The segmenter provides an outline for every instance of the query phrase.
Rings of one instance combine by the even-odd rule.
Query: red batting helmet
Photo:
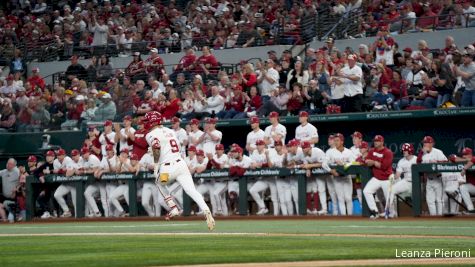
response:
[[[146,113],[145,118],[148,123],[148,126],[151,127],[158,125],[160,125],[162,122],[162,116],[159,112],[155,111],[151,111]]]
[[[407,152],[412,155],[412,153],[413,155],[415,150],[413,145],[409,143],[404,143],[401,148],[401,149],[403,152]]]
[[[436,142],[434,140],[433,137],[429,136],[425,136],[422,141],[422,143],[432,143],[432,144]]]

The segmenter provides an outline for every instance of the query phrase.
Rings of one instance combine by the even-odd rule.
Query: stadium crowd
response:
[[[179,118],[173,116],[171,129],[175,131],[179,143],[175,143],[177,153],[181,153],[191,173],[196,174],[212,169],[225,169],[230,173],[228,178],[216,180],[195,180],[197,190],[207,198],[211,205],[213,214],[224,216],[235,214],[238,208],[239,191],[238,180],[248,169],[273,168],[306,169],[307,185],[307,214],[312,215],[353,215],[354,195],[358,200],[358,207],[364,195],[373,219],[382,216],[397,217],[397,195],[410,196],[412,188],[411,178],[412,174],[411,165],[418,163],[456,162],[465,164],[462,171],[426,174],[426,199],[430,215],[460,214],[459,204],[463,201],[468,214],[475,214],[470,194],[475,195],[475,178],[472,172],[466,172],[475,162],[471,148],[464,148],[459,156],[455,155],[445,156],[443,152],[435,147],[435,139],[430,136],[423,137],[421,149],[417,151],[412,143],[406,143],[401,146],[402,157],[393,171],[393,152],[384,146],[384,136],[377,135],[368,143],[361,132],[355,132],[351,135],[353,146],[345,149],[345,137],[340,133],[331,134],[327,140],[320,140],[317,128],[308,122],[309,114],[303,110],[299,115],[299,124],[293,138],[287,136],[287,128],[279,122],[278,112],[269,113],[270,125],[261,130],[259,116],[250,117],[251,129],[247,136],[245,148],[233,143],[226,154],[223,144],[223,134],[216,128],[217,118],[205,118],[201,129],[199,120],[191,119],[185,130],[181,128]],[[34,185],[35,215],[44,219],[54,217],[73,217],[72,207],[76,213],[76,194],[84,194],[86,201],[85,213],[87,217],[126,217],[129,200],[129,185],[123,181],[105,181],[101,179],[105,173],[137,173],[141,171],[150,172],[154,170],[153,156],[144,137],[148,130],[146,122],[139,120],[136,131],[132,126],[132,117],[126,116],[122,125],[106,120],[102,133],[95,127],[90,127],[82,148],[71,150],[69,155],[62,149],[48,151],[42,160],[30,155],[27,166],[18,166],[15,159],[9,159],[6,169],[0,171],[2,179],[2,192],[0,206],[0,219],[7,220],[5,209],[9,211],[10,220],[22,219],[25,213],[25,186],[26,176],[31,175],[39,182]],[[293,175],[286,177],[258,177],[248,180],[248,192],[257,205],[249,211],[259,215],[267,214],[271,208],[273,215],[291,215],[298,214],[299,209],[297,176]],[[153,181],[137,181],[137,199],[149,217],[161,216],[163,210],[170,210]],[[70,184],[45,183],[45,177],[48,173],[70,177],[76,175],[92,175],[97,179],[92,183],[88,183],[84,192],[76,192],[76,188]],[[361,178],[341,173],[336,166],[365,165],[372,169],[372,179],[361,189]],[[178,205],[183,206],[183,191],[177,181],[167,186]],[[318,168],[325,170],[324,175],[313,175],[311,170]],[[328,150],[324,152],[319,147],[328,141]],[[385,207],[390,207],[390,214],[384,214]],[[66,201],[71,193],[71,205]],[[271,202],[265,203],[268,194]],[[195,209],[196,214],[203,212]],[[388,190],[391,183],[392,190]]]

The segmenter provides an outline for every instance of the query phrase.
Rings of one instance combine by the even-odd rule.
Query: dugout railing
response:
[[[274,168],[268,169],[257,169],[247,170],[245,174],[240,177],[229,177],[229,169],[213,170],[207,170],[202,173],[193,175],[194,180],[205,179],[233,180],[237,179],[239,183],[239,215],[248,215],[248,195],[247,184],[250,179],[261,177],[287,177],[292,176],[297,177],[298,181],[299,205],[298,215],[306,215],[306,186],[307,182],[306,171],[302,169]],[[91,175],[80,175],[68,176],[51,174],[45,176],[45,183],[66,183],[76,188],[76,217],[81,218],[85,216],[85,203],[84,192],[87,185],[100,181],[104,182],[111,181],[126,181],[129,187],[129,217],[138,216],[137,189],[137,182],[141,180],[154,180],[153,173],[145,172],[141,172],[136,175],[133,173],[112,173],[104,174],[99,181]],[[35,185],[41,184],[39,180],[32,176],[28,176],[26,186],[27,197],[26,198],[26,220],[31,222],[35,213],[35,200],[34,195]],[[361,179],[363,188],[369,180],[371,176],[371,172],[369,168],[364,166],[350,166],[348,167],[338,166],[333,167],[342,175],[358,175]],[[191,212],[192,201],[188,195],[184,192],[183,197],[183,216],[189,216]],[[320,168],[312,169],[312,176],[323,175],[329,175],[326,171]],[[364,199],[362,204],[363,212],[363,216],[368,216],[369,212]]]

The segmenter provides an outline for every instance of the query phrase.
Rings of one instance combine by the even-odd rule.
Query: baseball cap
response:
[[[127,148],[123,148],[123,150],[122,148],[120,152],[123,153],[129,154],[129,149]]]
[[[304,111],[302,111],[299,113],[299,117],[308,117],[309,116],[308,112]]]
[[[110,120],[106,120],[104,123],[105,128],[107,126],[112,126],[112,121]]]
[[[199,125],[200,123],[201,122],[197,119],[193,119],[190,121],[190,125]]]
[[[50,156],[54,157],[55,155],[54,151],[50,150],[48,152],[47,150],[46,156]]]
[[[279,114],[276,112],[274,111],[269,114],[269,118],[279,118]]]
[[[196,152],[197,150],[195,146],[192,145],[188,147],[188,151]]]
[[[130,160],[131,159],[132,160],[136,160],[136,161],[140,160],[139,156],[135,153],[131,154]]]
[[[255,116],[254,116],[250,118],[250,123],[252,124],[256,123],[260,123],[260,121],[259,117]]]
[[[381,135],[376,135],[373,139],[373,141],[378,142],[384,142],[384,137]]]
[[[217,119],[215,118],[207,118],[206,121],[206,123],[211,124],[216,124],[217,123]]]
[[[87,147],[83,147],[82,149],[81,147],[81,154],[84,154],[82,155],[90,153],[90,151]]]
[[[234,147],[232,151],[238,153],[242,154],[243,153],[243,149],[239,146],[235,146],[237,147]]]
[[[80,154],[79,150],[75,149],[74,148],[71,152],[71,156],[78,156]]]
[[[280,140],[276,141],[274,141],[274,146],[283,146],[283,142]]]
[[[106,146],[106,151],[113,151],[114,150],[114,146],[110,144],[109,144],[107,145]]]
[[[422,141],[422,143],[435,143],[434,139],[432,138],[434,137],[429,136],[425,136]]]
[[[28,157],[28,162],[37,162],[37,160],[36,156],[32,155]]]
[[[158,53],[158,50],[155,48],[153,48],[149,51],[153,53]]]
[[[470,148],[464,148],[462,151],[462,155],[471,155],[473,154],[473,150]]]
[[[38,67],[34,67],[32,70],[32,72],[40,72],[40,69]]]
[[[334,135],[334,138],[338,138],[342,141],[344,141],[344,135],[340,133],[338,133]]]
[[[302,150],[303,149],[311,148],[311,143],[307,141],[305,141],[301,143]]]
[[[128,120],[126,121],[131,121],[132,119],[133,118],[129,115],[125,115],[127,116],[124,116],[123,120],[125,121]]]
[[[171,120],[172,123],[179,123],[180,121],[181,120],[177,117],[173,117]]]
[[[103,94],[102,98],[105,99],[111,99],[112,98],[110,94],[108,93],[104,93],[106,94]]]
[[[367,149],[369,147],[367,142],[366,141],[362,141],[360,147],[358,148],[363,149]]]
[[[350,136],[354,137],[361,138],[359,139],[363,138],[363,136],[361,132],[357,131],[356,131]]]
[[[196,155],[199,156],[204,156],[205,155],[203,150],[200,149],[196,151]]]
[[[293,139],[289,141],[287,145],[288,147],[292,147],[300,145],[299,144],[299,142],[295,139]]]
[[[60,149],[56,151],[57,156],[62,156],[66,155],[66,153],[64,149]]]
[[[265,145],[265,141],[261,139],[256,141],[256,145]]]
[[[412,48],[408,47],[407,47],[402,50],[405,52],[412,53]]]
[[[355,55],[351,54],[349,55],[348,55],[347,59],[350,60],[356,60],[357,59]]]
[[[217,144],[215,147],[216,150],[224,150],[224,145],[220,144]]]

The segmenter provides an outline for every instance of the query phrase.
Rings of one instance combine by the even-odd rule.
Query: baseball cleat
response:
[[[214,230],[215,226],[215,221],[210,211],[205,211],[204,213],[205,215],[208,227],[208,228],[210,231]]]
[[[165,218],[167,221],[176,216],[182,215],[181,214],[182,212],[176,207],[175,207],[169,211],[165,217]]]
[[[124,211],[122,211],[119,215],[119,217],[129,217],[129,214]]]
[[[328,215],[327,210],[319,210],[321,211],[317,211],[317,215],[323,216]]]
[[[475,210],[467,210],[469,211],[464,211],[463,214],[468,215],[473,215],[471,216],[475,215]]]
[[[376,219],[380,217],[379,216],[378,212],[374,211],[370,211],[370,217],[368,218],[372,219]]]
[[[60,216],[63,218],[67,218],[72,217],[72,215],[70,211],[65,211],[67,212],[62,212],[64,213]]]
[[[262,208],[255,214],[258,215],[264,215],[268,213],[270,211],[266,208]]]
[[[51,216],[49,212],[47,211],[45,211],[40,218],[42,219],[46,219],[51,218]]]

